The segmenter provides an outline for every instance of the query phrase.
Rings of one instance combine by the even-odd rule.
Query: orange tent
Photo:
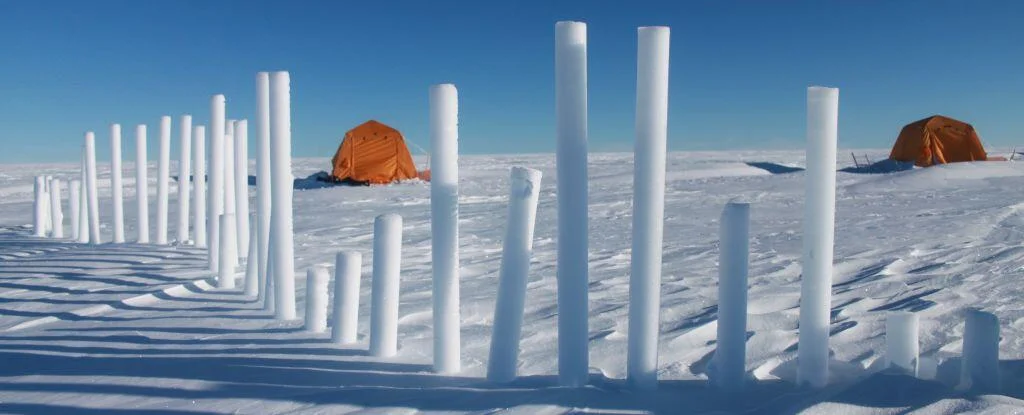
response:
[[[936,115],[912,123],[905,126],[900,133],[893,147],[889,159],[905,162],[914,162],[916,166],[926,167],[938,164],[972,161],[981,161],[993,159],[988,157],[974,128],[970,124],[940,115]]]
[[[370,120],[348,131],[332,160],[333,169],[331,175],[334,180],[367,184],[382,184],[420,177],[401,133],[397,130],[375,120]]]

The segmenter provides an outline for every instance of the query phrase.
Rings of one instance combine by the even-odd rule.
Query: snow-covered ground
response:
[[[306,266],[331,263],[337,250],[361,250],[364,268],[360,308],[359,345],[342,347],[329,343],[329,333],[314,335],[301,331],[301,322],[276,322],[240,293],[210,290],[203,252],[193,248],[127,244],[90,246],[30,237],[33,174],[78,177],[78,165],[0,165],[0,413],[331,413],[496,412],[509,407],[515,413],[894,413],[1024,413],[1024,172],[1024,165],[1013,162],[967,163],[883,174],[838,172],[831,350],[833,386],[817,391],[794,388],[800,275],[803,151],[672,153],[668,162],[658,393],[637,393],[624,386],[631,212],[632,158],[630,154],[590,155],[590,386],[579,390],[557,387],[555,239],[556,197],[554,155],[464,156],[460,159],[460,234],[463,373],[456,377],[431,374],[430,185],[415,182],[379,187],[312,188],[295,192],[297,292],[301,317]],[[484,380],[505,219],[509,166],[523,165],[544,171],[521,347],[520,380],[512,385],[490,385]],[[736,197],[752,203],[747,369],[753,381],[742,396],[723,396],[706,387],[706,366],[715,348],[718,218],[725,203]],[[373,218],[388,212],[404,216],[398,357],[382,360],[366,356]],[[997,314],[1001,328],[1000,356],[1004,395],[966,396],[955,391],[964,323],[962,312],[972,306]],[[921,317],[921,381],[877,373],[884,358],[884,319],[886,310],[915,310]],[[98,164],[104,241],[112,235],[108,162]],[[125,163],[126,238],[135,239],[133,163]],[[295,175],[302,178],[329,167],[328,158],[295,160]],[[174,230],[176,183],[171,182],[170,228]],[[853,164],[846,152],[840,152],[840,169]],[[155,164],[150,166],[151,192],[155,193]],[[887,151],[872,151],[871,160],[885,159]]]

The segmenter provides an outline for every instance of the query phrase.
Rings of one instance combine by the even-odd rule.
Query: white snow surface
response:
[[[219,292],[203,251],[191,245],[84,244],[31,237],[33,176],[51,175],[64,181],[78,177],[80,164],[0,165],[0,413],[542,413],[923,413],[1024,413],[1024,202],[1024,165],[1013,162],[976,162],[879,174],[837,172],[836,240],[831,323],[830,385],[820,391],[795,387],[804,177],[803,151],[669,153],[667,176],[658,391],[634,392],[625,385],[632,173],[631,154],[594,153],[589,155],[589,311],[590,383],[581,389],[558,387],[556,307],[556,180],[554,155],[459,156],[462,370],[457,376],[432,374],[432,342],[429,184],[417,181],[374,187],[297,188],[294,195],[296,292],[299,307],[305,307],[305,268],[315,265],[333,266],[336,252],[349,249],[371,259],[374,216],[399,213],[404,223],[397,356],[383,360],[367,355],[372,261],[364,260],[360,288],[358,342],[349,346],[331,343],[329,333],[303,332],[301,320],[277,321],[238,289]],[[493,385],[484,380],[507,206],[509,168],[516,164],[544,172],[525,306],[518,381]],[[707,386],[706,366],[715,349],[717,299],[718,221],[724,204],[735,199],[751,203],[747,371],[750,381],[741,395],[722,394]],[[969,395],[956,391],[966,310],[975,306],[999,317],[1001,394]],[[920,380],[883,373],[887,310],[915,311],[920,316]],[[99,163],[98,179],[103,241],[112,240],[109,163]],[[292,170],[297,179],[330,167],[329,158],[296,159]],[[126,199],[134,199],[134,175],[125,175]],[[125,217],[134,218],[135,204],[125,204]],[[867,153],[875,160],[886,158],[886,150]],[[176,197],[177,181],[170,181],[170,196]],[[136,234],[130,219],[125,233]]]

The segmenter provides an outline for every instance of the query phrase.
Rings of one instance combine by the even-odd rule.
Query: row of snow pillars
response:
[[[121,126],[118,124],[111,124],[111,189],[113,220],[113,243],[125,243],[125,238],[123,200],[122,163]]]
[[[629,285],[629,303],[627,369],[627,380],[635,387],[642,389],[654,389],[657,385],[658,350],[664,209],[664,200],[667,142],[669,61],[670,28],[666,27],[639,27],[638,33],[637,78],[634,165],[634,185],[631,266]]]
[[[497,295],[487,371],[487,379],[493,382],[511,382],[517,375],[517,366],[527,285],[527,280],[532,251],[534,228],[542,175],[539,170],[516,166],[510,172],[510,189],[506,228],[501,261]]]
[[[589,376],[588,324],[588,198],[587,155],[587,39],[586,24],[581,22],[562,21],[556,23],[555,50],[556,124],[557,240],[557,252],[558,368],[560,385],[580,388],[586,384]]]
[[[181,118],[180,131],[180,149],[178,169],[178,199],[177,208],[178,212],[176,236],[177,241],[182,244],[189,240],[190,191],[191,175],[191,166],[192,122],[191,115],[183,115]]]
[[[271,223],[271,233],[273,240],[272,261],[270,273],[273,277],[275,316],[278,320],[295,320],[296,310],[295,301],[293,211],[292,207],[293,179],[291,168],[291,125],[290,102],[290,82],[289,73],[285,71],[273,72],[270,81],[270,147],[271,161],[270,166],[272,182],[271,189],[272,204]]]
[[[270,85],[268,72],[258,72],[256,79],[257,88],[256,135],[257,150],[256,169],[256,179],[257,183],[256,198],[256,209],[258,217],[257,230],[257,253],[259,286],[258,301],[262,301],[264,311],[273,312],[272,292],[269,288],[268,268],[270,237],[272,198],[271,190],[270,121]]]
[[[749,256],[749,204],[740,202],[730,202],[725,206],[720,219],[718,310],[716,349],[709,372],[709,379],[713,385],[727,391],[737,391],[743,387],[745,374],[748,272]]]
[[[210,160],[208,206],[207,213],[211,219],[209,229],[207,244],[208,248],[210,271],[219,272],[220,222],[220,216],[224,214],[224,186],[223,177],[224,171],[225,99],[224,95],[218,94],[211,97],[210,144]]]
[[[193,128],[193,133],[192,137],[195,156],[195,161],[192,173],[193,173],[194,181],[192,190],[195,208],[194,229],[194,235],[195,246],[199,248],[208,248],[207,231],[207,192],[206,151],[205,126],[198,125]]]
[[[149,226],[148,200],[147,153],[147,127],[143,124],[139,124],[136,130],[136,190],[137,212],[137,237],[136,241],[141,244],[150,243]]]
[[[397,214],[386,214],[375,217],[374,228],[371,291],[371,309],[369,351],[373,357],[392,357],[397,351],[397,336],[399,297],[400,291],[399,281],[401,262],[402,217]]]
[[[431,152],[431,184],[430,189],[433,286],[433,321],[434,325],[433,368],[436,373],[457,374],[461,370],[460,353],[460,337],[458,219],[458,100],[456,87],[451,84],[432,85],[429,93]]]
[[[349,344],[357,342],[358,311],[362,261],[362,255],[358,252],[347,252],[340,252],[336,255],[335,272],[334,301],[332,336],[332,342],[340,344]]]
[[[806,185],[803,239],[801,291],[800,298],[797,383],[815,388],[824,387],[828,381],[830,313],[833,259],[836,176],[836,162],[839,90],[835,88],[812,86],[807,90],[807,112]]]

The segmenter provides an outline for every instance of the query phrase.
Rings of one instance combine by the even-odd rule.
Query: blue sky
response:
[[[97,131],[99,159],[108,158],[109,123],[122,123],[126,155],[133,154],[134,124],[147,123],[153,143],[160,115],[193,114],[196,123],[208,123],[210,95],[226,94],[229,118],[254,118],[256,71],[289,70],[292,80],[293,140],[295,156],[331,156],[346,130],[370,118],[392,124],[418,145],[428,148],[428,89],[431,84],[452,82],[459,88],[461,153],[554,152],[554,24],[561,19],[588,22],[590,149],[595,152],[632,150],[635,95],[636,27],[650,25],[671,26],[669,145],[674,150],[752,149],[802,149],[804,139],[806,86],[821,85],[840,87],[840,147],[888,148],[902,125],[938,112],[973,123],[989,148],[1024,144],[1020,126],[1024,123],[1024,2],[1013,0],[880,0],[508,1],[441,1],[95,0],[0,0],[0,148],[0,162],[77,161],[84,131]]]

